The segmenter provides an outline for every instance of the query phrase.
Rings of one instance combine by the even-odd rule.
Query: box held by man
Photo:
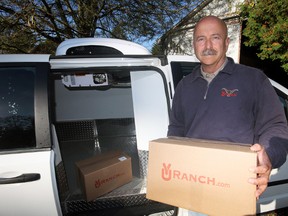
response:
[[[161,202],[186,209],[211,215],[219,215],[223,216],[228,215],[256,215],[256,198],[255,196],[256,186],[248,183],[248,179],[252,177],[255,178],[256,174],[250,172],[248,168],[257,166],[257,153],[250,151],[250,145],[238,144],[234,143],[175,137],[154,140],[149,143],[149,153],[147,183],[147,198],[156,201]]]

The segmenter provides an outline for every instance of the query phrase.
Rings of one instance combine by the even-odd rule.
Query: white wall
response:
[[[108,90],[104,91],[100,90],[69,90],[64,86],[60,80],[57,80],[55,84],[55,91],[56,115],[57,121],[83,120],[96,119],[124,118],[134,118],[133,110],[132,93],[131,88],[112,88]]]

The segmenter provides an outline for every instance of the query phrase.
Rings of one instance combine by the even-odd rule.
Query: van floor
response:
[[[123,119],[109,119],[95,120],[71,122],[61,122],[56,124],[56,128],[61,154],[65,169],[70,192],[79,191],[79,185],[77,181],[75,162],[95,156],[96,156],[102,153],[112,151],[120,151],[124,152],[131,157],[132,165],[132,170],[133,176],[139,178],[140,174],[139,159],[135,131],[134,118],[125,118]]]
[[[111,148],[100,149],[98,145],[90,141],[84,142],[65,142],[62,146],[63,151],[67,154],[64,159],[65,163],[66,174],[68,178],[69,187],[71,192],[71,195],[65,204],[68,211],[67,216],[90,216],[94,215],[101,216],[132,216],[149,215],[157,213],[162,216],[172,216],[175,208],[172,206],[152,201],[144,200],[146,196],[146,180],[140,177],[139,176],[139,166],[133,166],[133,164],[139,164],[138,155],[130,154],[132,161],[132,167],[133,177],[133,181],[118,188],[109,193],[102,196],[91,202],[86,202],[78,184],[76,175],[75,162],[99,154],[104,151],[109,151]],[[123,138],[126,143],[132,142],[132,144],[130,143],[130,149],[134,142],[134,137],[128,138]],[[106,140],[110,143],[112,137]],[[117,139],[119,143],[119,136]],[[119,206],[121,207],[114,207]]]
[[[76,169],[75,162],[95,156],[96,156],[102,153],[111,151],[111,147],[107,145],[101,148],[93,141],[71,141],[67,142],[63,142],[61,146],[61,150],[62,154],[62,158],[64,162],[68,184],[70,191],[73,192],[80,190],[78,182],[78,179],[76,175]],[[131,149],[136,148],[133,145],[135,137],[121,137],[113,138],[103,138],[105,142],[110,143],[117,142],[122,143],[126,143],[127,145],[131,144],[130,147],[130,152],[126,153],[131,157],[132,163],[132,172],[134,177],[139,177],[139,166],[138,155],[135,153],[131,153]],[[123,146],[117,146],[119,147],[112,150],[119,150],[123,151]]]
[[[174,207],[152,201],[146,199],[146,184],[145,175],[142,170],[146,167],[140,169],[140,165],[148,162],[140,162],[137,146],[137,142],[134,122],[133,118],[124,119],[111,119],[71,122],[60,122],[56,124],[56,128],[62,159],[66,173],[66,176],[70,194],[65,200],[66,215],[123,215],[131,216],[138,215],[148,215],[157,212],[166,212],[171,215],[170,212]],[[122,186],[98,198],[94,201],[86,202],[83,193],[82,193],[77,179],[75,163],[80,160],[92,157],[102,153],[116,150],[124,152],[131,157],[133,180],[129,183]]]

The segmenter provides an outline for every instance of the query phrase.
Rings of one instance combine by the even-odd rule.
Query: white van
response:
[[[190,72],[199,62],[194,57],[182,56],[154,56],[146,49],[138,44],[116,39],[71,39],[60,44],[55,55],[0,55],[0,198],[0,215],[94,215],[149,215],[157,213],[164,215],[176,215],[178,211],[175,207],[145,199],[148,153],[148,141],[154,139],[166,136],[170,109],[175,87],[181,78]],[[132,157],[133,182],[93,201],[86,202],[80,189],[75,172],[75,162],[110,150],[122,150]],[[269,187],[257,204],[258,213],[288,207],[288,162],[278,170],[273,170]],[[288,89],[272,81],[287,114]]]

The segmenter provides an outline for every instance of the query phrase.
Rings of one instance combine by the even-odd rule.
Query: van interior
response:
[[[125,68],[103,68],[101,69],[88,69],[54,70],[52,74],[51,105],[53,109],[52,122],[55,128],[54,135],[55,152],[58,153],[58,163],[56,167],[58,184],[58,189],[61,195],[61,202],[68,215],[77,215],[81,212],[101,211],[107,209],[120,208],[130,206],[145,206],[145,214],[150,211],[155,213],[155,206],[162,211],[171,211],[174,207],[150,201],[145,198],[145,180],[147,172],[148,148],[149,140],[165,136],[167,132],[169,105],[168,100],[168,95],[164,79],[160,72],[151,69],[135,68],[133,70]],[[98,198],[94,201],[86,202],[79,184],[75,164],[78,161],[107,152],[119,150],[131,156],[133,181],[105,195]]]

